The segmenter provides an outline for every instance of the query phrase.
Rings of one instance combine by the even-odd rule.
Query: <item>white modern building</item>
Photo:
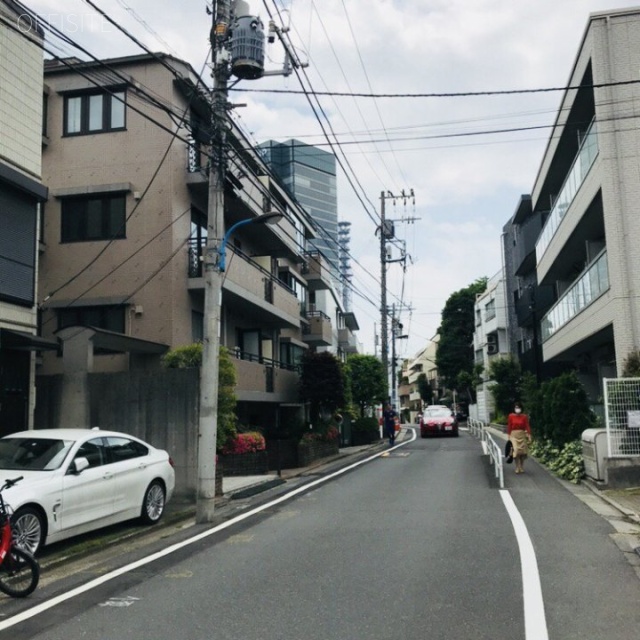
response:
[[[627,354],[640,347],[640,219],[638,213],[640,190],[640,121],[638,71],[640,67],[640,8],[630,8],[591,14],[576,58],[567,81],[568,89],[563,96],[552,132],[532,192],[532,215],[543,214],[545,222],[536,244],[536,269],[538,284],[553,287],[555,301],[539,320],[544,360],[578,370],[592,397],[599,396],[602,378],[620,375]]]
[[[484,421],[490,421],[494,408],[493,398],[490,391],[491,383],[488,373],[491,361],[495,358],[509,356],[509,346],[507,336],[507,303],[505,293],[505,284],[504,273],[502,269],[489,280],[485,291],[477,296],[474,308],[475,319],[474,344],[475,363],[483,366],[483,382],[476,389],[477,401],[472,417]]]

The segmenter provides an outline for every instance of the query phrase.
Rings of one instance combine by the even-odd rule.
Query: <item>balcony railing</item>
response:
[[[239,357],[233,359],[237,375],[237,382],[235,390],[239,400],[255,400],[259,398],[268,401],[275,401],[298,402],[299,369],[297,365],[280,362],[275,360],[235,350],[235,354]]]
[[[581,311],[587,307],[609,288],[609,280],[607,258],[607,251],[603,250],[596,260],[583,272],[543,318],[541,324],[542,339],[546,340],[565,325]]]
[[[338,330],[338,334],[339,346],[345,350],[346,352],[353,353],[357,352],[357,342],[356,338],[350,330],[346,328],[342,328]]]
[[[327,265],[326,260],[319,251],[311,251],[304,254],[305,259],[305,263],[302,270],[302,273],[307,281],[308,288],[313,291],[315,290],[326,289],[330,287],[330,272]]]
[[[332,342],[332,329],[330,316],[321,311],[306,311],[304,317],[308,320],[308,324],[303,324],[303,340],[308,343],[315,343],[329,346]]]
[[[580,148],[561,190],[541,233],[536,245],[536,258],[539,263],[561,223],[568,209],[586,177],[598,153],[598,143],[596,122],[594,121],[590,126],[581,144]]]
[[[188,272],[188,276],[192,278],[203,277],[203,258],[206,247],[206,240],[199,241],[192,237],[189,241]],[[236,248],[231,248],[227,245],[227,252],[231,251],[236,257],[241,259],[263,274],[271,283],[276,284],[292,295],[296,295],[294,290],[281,280],[253,260],[247,255]],[[231,260],[227,259],[227,266],[231,269]],[[269,295],[265,288],[265,296]]]

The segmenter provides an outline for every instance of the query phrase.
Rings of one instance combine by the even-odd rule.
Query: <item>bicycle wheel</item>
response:
[[[25,597],[32,593],[38,585],[40,572],[40,568],[38,563],[35,558],[25,551],[18,547],[13,547],[0,566],[0,591],[12,597]]]

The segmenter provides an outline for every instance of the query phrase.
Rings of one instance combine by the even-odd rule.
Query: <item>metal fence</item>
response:
[[[485,424],[478,420],[472,418],[468,418],[467,425],[469,432],[480,439],[484,453],[490,457],[490,462],[495,466],[495,476],[499,483],[500,488],[504,489],[504,483],[503,454],[502,447],[498,445],[487,429]]]
[[[605,424],[607,432],[608,452],[608,457],[617,457],[640,456],[640,378],[624,378],[608,379],[604,378],[603,382],[604,392]]]

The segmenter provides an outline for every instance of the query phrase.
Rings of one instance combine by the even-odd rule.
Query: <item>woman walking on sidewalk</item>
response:
[[[531,440],[531,431],[529,423],[528,416],[522,412],[522,407],[520,403],[516,403],[514,407],[514,412],[508,415],[507,430],[507,434],[513,446],[513,454],[515,462],[515,471],[517,475],[523,473],[523,464],[528,454],[528,447]]]

